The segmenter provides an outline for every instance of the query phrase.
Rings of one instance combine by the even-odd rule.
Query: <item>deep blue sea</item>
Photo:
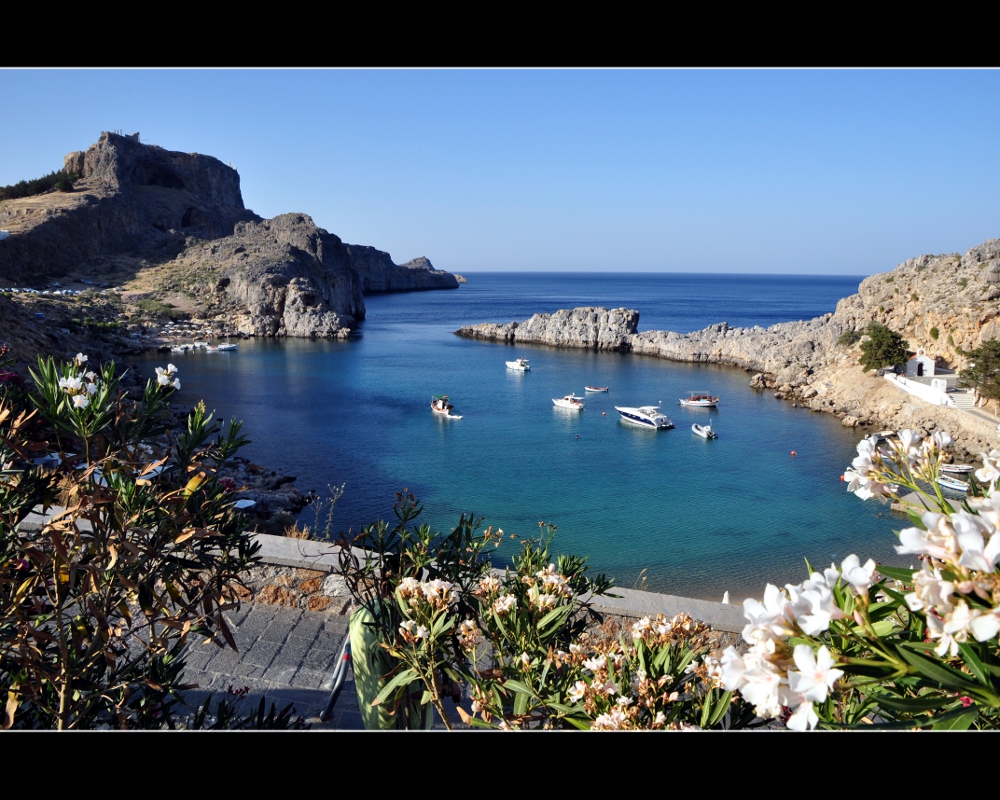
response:
[[[455,525],[461,512],[470,512],[510,534],[537,535],[539,521],[557,525],[555,550],[589,556],[593,569],[611,574],[619,584],[702,598],[760,596],[766,583],[798,582],[806,576],[804,559],[822,567],[853,552],[887,563],[902,564],[891,548],[905,519],[847,493],[840,477],[860,436],[829,415],[816,414],[748,388],[749,374],[733,367],[673,363],[652,357],[470,341],[452,335],[463,324],[525,320],[534,313],[590,305],[633,308],[640,312],[639,329],[696,330],[717,322],[748,326],[811,318],[834,310],[838,299],[856,292],[860,277],[829,277],[659,274],[473,273],[458,290],[367,296],[368,315],[357,335],[347,342],[245,340],[234,354],[170,354],[182,381],[179,404],[203,400],[221,416],[241,418],[252,443],[242,455],[298,477],[297,486],[326,495],[328,486],[345,486],[333,518],[338,531],[391,517],[394,493],[407,486],[425,506],[422,520],[443,531]],[[672,431],[647,431],[621,422],[614,406],[659,403],[677,426]],[[611,387],[609,394],[587,394],[583,412],[558,410],[551,399],[573,392],[582,396],[587,383]],[[693,390],[707,390],[722,397],[718,410],[681,408],[676,401]],[[429,411],[431,394],[448,394],[462,420],[444,420]],[[708,442],[691,433],[691,424],[710,420],[720,437]],[[508,372],[503,362],[520,355],[531,360],[529,373]],[[143,360],[147,371],[166,358],[152,353]],[[306,508],[301,520],[314,523],[314,512]]]

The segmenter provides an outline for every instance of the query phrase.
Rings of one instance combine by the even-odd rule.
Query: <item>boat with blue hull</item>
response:
[[[672,421],[665,415],[661,413],[658,406],[626,407],[619,407],[614,407],[619,413],[623,421],[639,426],[659,430],[666,430],[674,427]]]

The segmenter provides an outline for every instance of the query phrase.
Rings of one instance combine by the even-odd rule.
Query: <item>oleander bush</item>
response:
[[[0,694],[3,729],[171,728],[183,689],[184,646],[194,636],[236,649],[224,612],[238,607],[235,590],[260,549],[246,531],[246,521],[218,481],[216,470],[246,442],[234,420],[224,429],[200,403],[189,413],[183,430],[173,432],[164,425],[172,394],[181,386],[174,367],[159,368],[137,397],[124,392],[111,363],[89,371],[85,354],[65,364],[42,358],[31,372],[32,386],[3,362],[0,383]],[[195,726],[218,725],[220,717],[236,727],[294,727],[298,722],[289,709],[238,715],[235,700],[227,698],[212,710],[204,703],[194,716]],[[37,525],[24,524],[34,509],[51,512]]]

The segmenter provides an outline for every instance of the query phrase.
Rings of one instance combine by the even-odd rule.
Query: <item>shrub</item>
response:
[[[471,715],[456,704],[455,711],[467,724],[508,729],[545,728],[590,728],[740,727],[752,723],[753,713],[718,686],[718,679],[699,658],[707,652],[705,626],[686,617],[645,619],[626,636],[597,636],[588,630],[588,623],[598,618],[584,597],[608,593],[611,582],[602,576],[589,579],[584,558],[549,555],[554,527],[548,526],[538,540],[524,540],[505,573],[493,572],[488,555],[503,538],[502,530],[480,530],[482,522],[464,514],[450,535],[435,534],[426,526],[410,526],[421,510],[407,490],[396,496],[397,525],[379,522],[352,539],[341,537],[340,568],[360,609],[351,620],[355,675],[367,727],[419,728],[430,725],[432,705],[449,729],[453,724],[444,700],[458,697],[464,685],[473,698]],[[633,686],[641,701],[624,707],[620,696],[631,695]]]
[[[958,284],[959,288],[964,288],[966,287],[968,283],[968,279],[963,277],[964,278],[959,279]]]
[[[861,342],[862,355],[859,362],[863,367],[865,372],[901,364],[906,360],[908,343],[902,336],[883,325],[873,322],[866,329],[867,340]]]
[[[1000,402],[1000,341],[992,339],[982,343],[980,347],[967,351],[957,348],[959,354],[969,359],[969,365],[959,373],[958,386],[965,388],[973,388],[978,396]]]
[[[939,338],[939,329],[936,327],[932,327],[929,332],[931,337],[936,340]]]
[[[136,306],[141,310],[149,314],[160,317],[166,317],[172,320],[185,319],[189,316],[171,304],[162,302],[158,300],[147,298],[136,302]]]
[[[911,301],[916,302],[919,300],[918,296],[916,293],[912,293],[914,294],[911,294]]]
[[[39,359],[31,390],[15,380],[0,382],[0,459],[5,467],[0,480],[0,694],[5,700],[3,728],[155,728],[171,724],[171,714],[183,688],[184,648],[189,636],[206,637],[223,646],[236,647],[223,613],[239,605],[234,592],[246,570],[257,560],[258,546],[245,531],[245,520],[218,482],[215,471],[246,442],[234,420],[224,432],[201,403],[189,413],[184,431],[172,435],[163,428],[171,395],[180,385],[173,366],[159,370],[135,399],[122,392],[112,364],[87,372],[87,357],[79,353],[75,360],[58,366],[53,359]],[[65,507],[34,530],[23,525],[26,516],[39,506],[47,510]],[[262,714],[260,722],[286,728],[291,720]],[[167,434],[168,450],[158,450],[158,436]]]
[[[846,346],[850,346],[858,342],[863,337],[863,333],[853,329],[844,331],[839,337],[837,341],[839,345]]]

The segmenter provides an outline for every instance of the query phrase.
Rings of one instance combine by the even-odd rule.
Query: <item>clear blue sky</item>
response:
[[[398,263],[422,254],[449,271],[510,270],[673,271],[872,274],[918,254],[960,251],[1000,234],[1000,71],[527,70],[1,70],[0,186],[60,169],[66,152],[85,149],[105,130],[139,131],[143,141],[174,150],[212,155],[239,168],[245,204],[263,217],[301,211],[346,241],[387,249]]]

